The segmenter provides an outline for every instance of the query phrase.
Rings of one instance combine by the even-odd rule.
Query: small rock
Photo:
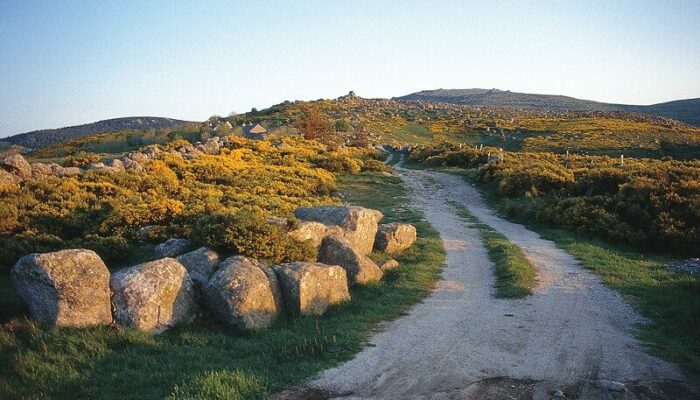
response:
[[[171,258],[165,258],[158,260],[137,265],[114,273],[110,279],[110,286],[113,292],[112,299],[115,320],[119,325],[157,333],[175,325],[192,321],[196,315],[197,307],[194,286],[185,267],[176,260]]]
[[[173,238],[161,243],[155,247],[155,252],[156,256],[160,258],[169,257],[174,257],[184,253],[191,248],[192,244],[190,240],[186,239],[178,238]]]
[[[380,264],[379,267],[385,273],[391,270],[397,269],[399,266],[399,262],[393,259],[389,259]]]
[[[49,326],[69,326],[80,327],[92,325],[108,325],[112,321],[109,284],[110,275],[108,269],[98,255],[90,250],[73,249],[41,254],[35,253],[22,257],[11,270],[11,279],[19,294],[27,304],[32,316],[42,324]]]
[[[299,315],[322,315],[329,306],[349,301],[350,297],[346,270],[339,266],[332,266],[319,263],[303,262],[284,263],[272,267],[276,273],[282,290],[285,305],[292,314]]]
[[[349,282],[356,284],[364,284],[381,280],[383,273],[381,269],[369,258],[356,250],[348,240],[339,236],[328,236],[323,240],[319,249],[318,258],[319,262],[331,265],[339,265],[347,271]]]
[[[204,289],[207,301],[211,309],[223,322],[243,330],[267,328],[279,317],[282,310],[282,294],[277,278],[273,270],[263,265],[256,260],[240,256],[235,256],[224,260]]]
[[[565,398],[565,397],[564,393],[560,390],[555,390],[552,394],[552,398]]]
[[[194,282],[202,285],[206,285],[220,261],[219,254],[205,247],[202,247],[194,251],[181,255],[176,258],[187,270],[190,277]]]

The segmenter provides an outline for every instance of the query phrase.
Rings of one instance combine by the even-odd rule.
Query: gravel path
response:
[[[413,193],[413,201],[444,240],[447,258],[441,281],[427,299],[414,307],[408,315],[386,324],[371,339],[372,344],[347,363],[326,371],[308,385],[319,393],[346,399],[451,399],[550,398],[554,390],[561,389],[571,398],[637,398],[642,390],[665,393],[661,398],[673,398],[683,391],[683,376],[675,366],[649,355],[633,337],[634,325],[644,321],[618,294],[603,285],[598,277],[585,270],[568,254],[524,227],[498,218],[482,201],[477,191],[459,177],[438,172],[408,170],[398,167],[397,171]],[[459,202],[478,218],[503,234],[520,247],[539,270],[539,283],[532,296],[519,300],[497,299],[493,296],[492,264],[476,230],[467,227],[449,204],[450,200]],[[626,382],[626,392],[610,391],[613,385],[604,380]]]

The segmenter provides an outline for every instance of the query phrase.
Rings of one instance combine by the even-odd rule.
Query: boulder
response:
[[[197,306],[194,287],[185,267],[176,260],[171,258],[164,258],[156,261],[149,262],[118,271],[111,276],[110,285],[113,293],[112,300],[115,322],[122,326],[156,333],[161,332],[177,324],[190,322],[196,316]]]
[[[16,175],[13,174],[0,169],[0,183],[7,184],[11,184],[18,183],[22,181],[22,179]]]
[[[53,171],[51,166],[43,163],[33,163],[32,165],[31,163],[32,171],[32,176],[36,178],[41,177],[41,176],[52,175]]]
[[[139,152],[135,152],[129,154],[128,158],[137,163],[141,164],[145,163],[149,161],[149,156],[145,154]],[[155,154],[152,152],[148,154]]]
[[[108,269],[98,255],[90,250],[72,249],[49,253],[39,254],[35,253],[22,257],[11,270],[11,279],[19,294],[27,304],[32,316],[42,324],[49,326],[69,326],[80,327],[94,325],[108,325],[112,321],[109,284],[110,275]]]
[[[344,233],[340,227],[333,225],[325,225],[319,222],[307,221],[300,221],[295,228],[286,234],[295,241],[302,242],[310,241],[313,246],[317,248],[321,245],[322,240],[329,235],[343,235]]]
[[[194,251],[182,255],[176,258],[187,270],[190,277],[194,282],[202,285],[206,285],[220,261],[219,255],[215,252],[205,247],[202,247]]]
[[[379,252],[388,253],[396,253],[407,249],[413,245],[417,238],[417,232],[415,227],[411,224],[397,223],[379,225],[374,244],[374,250]]]
[[[182,254],[188,251],[192,246],[191,241],[187,239],[177,238],[173,238],[166,241],[157,245],[154,250],[157,257],[161,258],[168,257],[174,257]]]
[[[356,250],[348,240],[339,236],[329,236],[324,238],[319,248],[318,261],[325,264],[338,265],[344,268],[347,272],[349,282],[356,284],[364,284],[381,280],[383,273],[381,269],[370,259],[365,255]]]
[[[102,162],[98,162],[96,163],[89,163],[86,168],[88,170],[98,169],[102,169],[106,167],[106,165]]]
[[[225,259],[206,285],[204,291],[207,303],[216,316],[228,325],[245,330],[267,328],[279,317],[282,310],[282,296],[279,284],[274,271],[256,260],[240,256],[236,256]]]
[[[368,254],[372,251],[377,230],[377,225],[383,216],[380,211],[354,206],[321,206],[317,207],[306,207],[298,208],[295,212],[295,216],[300,220],[320,222],[326,225],[335,225],[340,227],[344,232],[344,236],[352,243],[355,248],[363,254]]]
[[[28,179],[32,177],[32,169],[31,165],[27,162],[23,156],[19,154],[14,154],[5,158],[4,164],[8,170],[23,179]]]
[[[118,172],[124,171],[125,169],[124,165],[121,160],[117,159],[112,159],[106,163],[107,167],[111,168],[113,171]]]
[[[59,165],[53,166],[52,164],[52,171],[54,175],[61,177],[67,177],[72,176],[79,175],[83,173],[83,170],[77,167],[67,167],[57,166]]]
[[[125,170],[132,170],[138,172],[143,172],[144,170],[143,166],[138,162],[130,158],[125,157],[120,160],[124,166]]]
[[[346,271],[342,267],[310,262],[294,262],[272,266],[276,273],[281,287],[285,305],[290,312],[296,315],[322,315],[329,306],[345,302],[351,300],[348,288]]]
[[[392,270],[397,269],[399,266],[399,262],[393,259],[389,259],[382,262],[379,266],[379,268],[385,273]]]

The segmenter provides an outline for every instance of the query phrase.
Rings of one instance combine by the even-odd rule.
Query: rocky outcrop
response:
[[[300,221],[293,229],[287,232],[287,235],[294,240],[300,242],[305,242],[309,241],[314,247],[318,248],[324,238],[330,235],[343,235],[343,231],[340,227],[333,225],[326,225],[320,222],[308,221]]]
[[[382,262],[379,266],[379,268],[385,273],[392,270],[399,268],[400,264],[399,266],[399,262],[393,259],[389,259]]]
[[[18,183],[22,181],[22,179],[17,176],[13,174],[0,169],[0,183],[7,184],[11,184]]]
[[[276,273],[282,290],[285,306],[294,315],[322,315],[329,306],[342,303],[351,300],[348,288],[346,270],[339,266],[332,266],[319,263],[301,262],[285,263],[272,267]]]
[[[194,251],[181,255],[176,258],[187,270],[190,277],[194,282],[202,285],[206,285],[220,261],[218,253],[205,247],[202,247]]]
[[[379,252],[388,253],[396,253],[410,248],[415,242],[417,238],[417,232],[415,227],[410,224],[394,223],[379,225],[374,244],[374,250]]]
[[[321,206],[317,207],[306,207],[298,208],[295,212],[296,218],[306,221],[312,221],[319,222],[325,225],[334,225],[340,227],[343,231],[344,237],[350,241],[355,248],[363,254],[368,254],[372,251],[379,222],[383,216],[380,211],[354,206]]]
[[[365,255],[356,250],[348,240],[342,237],[336,236],[327,236],[322,242],[319,248],[318,261],[325,264],[338,265],[342,267],[347,271],[348,281],[354,284],[363,284],[380,281],[384,272],[370,259]]]
[[[98,255],[90,250],[73,249],[41,254],[30,254],[20,259],[11,270],[11,279],[19,294],[27,304],[32,316],[42,324],[49,326],[70,326],[79,327],[93,325],[106,325],[111,323],[112,319],[110,304],[109,271]]]
[[[56,164],[52,166],[52,173],[57,176],[60,177],[66,177],[78,175],[83,173],[84,171],[81,169],[77,167],[63,167]]]
[[[5,158],[4,165],[5,169],[22,179],[28,179],[32,177],[32,169],[31,165],[27,162],[23,156],[19,154],[14,154]]]
[[[32,173],[32,177],[35,178],[39,178],[45,176],[52,175],[53,171],[51,166],[43,163],[33,163],[32,165],[31,163]]]
[[[157,245],[154,250],[155,253],[158,258],[170,257],[174,257],[182,254],[188,251],[192,246],[191,240],[179,238],[174,238],[166,241]]]
[[[227,324],[243,330],[260,329],[270,326],[279,316],[282,310],[282,297],[279,284],[274,271],[256,260],[240,256],[234,256],[223,261],[204,289],[207,303],[216,316],[222,321]]]
[[[114,273],[110,280],[110,286],[113,292],[112,301],[115,322],[122,326],[156,333],[180,323],[186,323],[192,321],[196,315],[197,306],[193,284],[184,266],[174,259],[170,258],[164,258],[159,260],[137,265]]]

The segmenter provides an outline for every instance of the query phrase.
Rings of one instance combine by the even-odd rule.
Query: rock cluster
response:
[[[297,217],[307,217],[286,234],[296,240],[313,242],[317,247],[319,262],[294,262],[267,266],[254,259],[235,255],[222,261],[217,253],[205,247],[190,251],[192,244],[188,239],[173,238],[155,247],[158,259],[120,270],[111,274],[97,254],[89,250],[75,249],[43,254],[30,254],[20,259],[11,270],[12,281],[34,317],[44,325],[73,326],[106,325],[112,324],[157,333],[176,325],[194,320],[201,306],[207,306],[218,319],[229,326],[244,330],[255,330],[270,327],[284,311],[292,315],[321,315],[330,307],[350,300],[349,285],[379,282],[385,272],[398,267],[397,261],[388,260],[380,267],[367,256],[381,232],[391,232],[390,246],[378,246],[384,251],[408,248],[415,238],[415,228],[401,224],[377,225],[382,216],[377,210],[348,206],[325,206],[297,209]],[[273,218],[268,222],[286,226],[286,220]]]
[[[64,167],[54,163],[49,164],[41,163],[29,163],[21,154],[14,154],[7,157],[0,163],[0,183],[19,183],[28,179],[36,179],[49,176],[65,177],[79,175],[92,170],[108,172],[116,172],[131,171],[142,172],[144,168],[143,164],[166,153],[157,146],[151,145],[138,152],[133,152],[118,159],[114,159],[104,162],[90,163],[83,168],[73,167]],[[207,154],[219,154],[220,148],[229,141],[225,138],[215,136],[202,143],[184,145],[177,149],[171,150],[167,153],[190,159]]]

